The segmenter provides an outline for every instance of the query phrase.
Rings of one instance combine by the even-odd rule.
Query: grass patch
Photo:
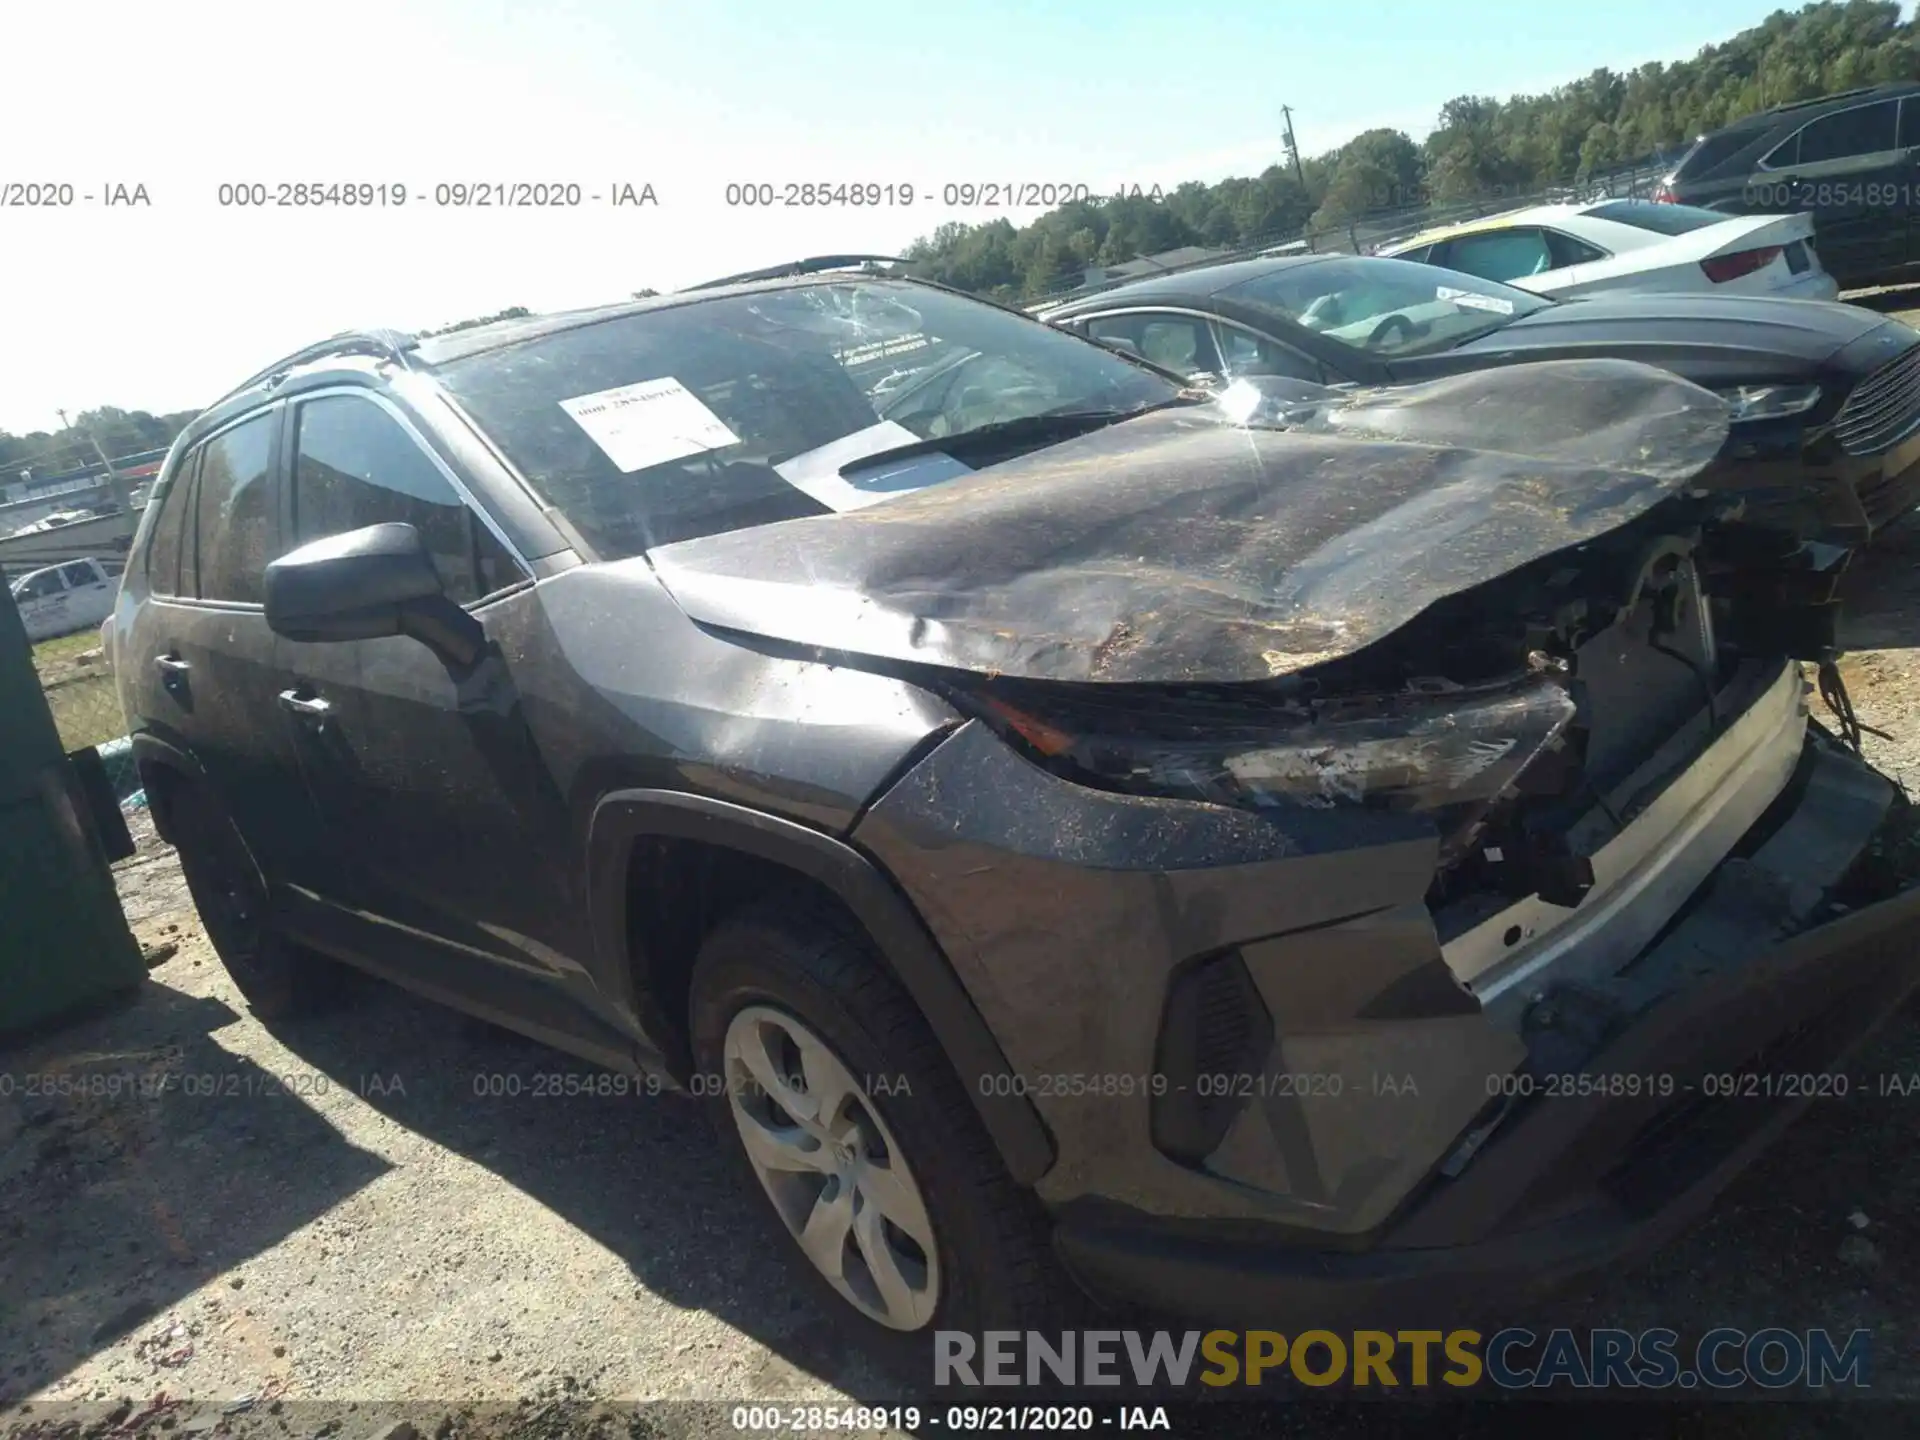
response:
[[[39,643],[32,649],[35,666],[64,749],[70,752],[116,739],[126,731],[116,687],[103,658],[83,663],[79,657],[100,647],[98,629],[91,628]]]
[[[72,634],[40,642],[33,647],[35,666],[43,671],[55,666],[65,669],[63,662],[68,662],[85,651],[100,647],[99,629],[90,627]]]

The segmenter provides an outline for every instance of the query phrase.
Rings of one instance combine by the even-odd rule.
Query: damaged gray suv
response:
[[[146,511],[108,637],[142,777],[222,960],[266,1020],[315,1002],[341,961],[589,1059],[701,1095],[812,1271],[878,1344],[923,1345],[930,1331],[1039,1328],[1084,1293],[1228,1322],[1375,1313],[1539,1288],[1652,1243],[1692,1215],[1785,1124],[1825,1072],[1916,983],[1920,902],[1897,864],[1906,811],[1893,786],[1809,718],[1800,662],[1830,658],[1836,554],[1745,525],[1728,501],[1688,486],[1726,441],[1726,406],[1676,376],[1622,361],[1558,361],[1367,393],[1260,380],[1214,394],[1004,308],[885,274],[804,272],[420,339],[373,331],[320,343],[250,378],[181,434]]]

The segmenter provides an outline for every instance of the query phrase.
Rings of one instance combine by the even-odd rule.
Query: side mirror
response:
[[[270,629],[288,639],[305,642],[344,642],[407,635],[422,642],[450,663],[466,669],[484,653],[485,635],[481,624],[448,597],[417,528],[407,523],[384,523],[313,541],[271,562],[265,570],[265,615]]]

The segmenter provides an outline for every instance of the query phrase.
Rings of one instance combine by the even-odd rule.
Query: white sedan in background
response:
[[[1426,262],[1560,299],[1605,292],[1694,292],[1834,300],[1839,288],[1814,251],[1811,214],[1734,216],[1695,207],[1644,200],[1610,199],[1589,203],[1538,206],[1431,231],[1380,248],[1381,255]]]

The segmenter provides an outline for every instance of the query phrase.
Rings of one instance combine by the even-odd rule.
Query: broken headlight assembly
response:
[[[1815,407],[1822,397],[1822,389],[1816,384],[1788,385],[1767,384],[1729,387],[1715,392],[1732,407],[1731,423],[1744,423],[1783,418],[1803,414]]]
[[[1104,788],[1251,808],[1364,806],[1425,811],[1493,801],[1562,736],[1576,716],[1576,703],[1563,684],[1550,674],[1536,674],[1523,681],[1494,687],[1420,692],[1352,700],[1294,700],[1269,704],[1266,723],[1249,723],[1262,706],[1214,698],[1188,708],[1171,696],[1132,708],[1119,696],[1048,703],[1046,699],[975,697],[976,709],[1055,772]]]

